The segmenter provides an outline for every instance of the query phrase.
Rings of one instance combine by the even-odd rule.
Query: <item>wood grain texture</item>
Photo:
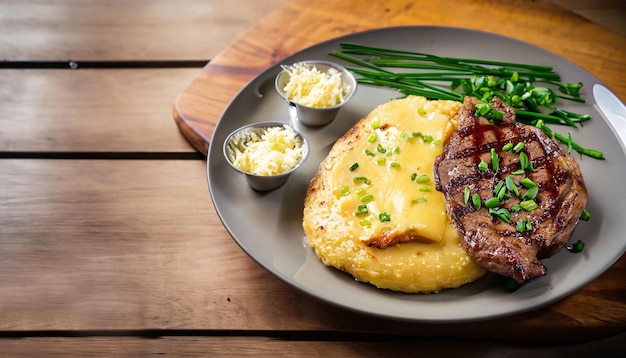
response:
[[[419,339],[386,341],[346,341],[286,340],[271,337],[253,336],[249,337],[243,336],[226,339],[222,337],[161,337],[157,339],[134,337],[95,337],[3,339],[3,353],[7,356],[20,356],[26,354],[30,356],[55,355],[70,356],[141,356],[164,355],[174,356],[229,357],[256,356],[305,357],[380,357],[382,353],[387,357],[406,357],[413,356],[418,352],[421,357],[465,357],[469,354],[473,357],[503,357],[518,358],[531,356],[535,358],[570,357],[622,357],[625,350],[623,343],[626,336],[622,334],[598,341],[567,345],[553,344],[537,345],[532,343],[488,342],[474,340],[438,339]]]
[[[600,1],[592,0],[546,0],[549,2],[569,10],[581,16],[623,36],[626,36],[626,20],[626,3],[622,0],[604,0]]]
[[[206,154],[215,124],[231,99],[247,82],[264,69],[289,55],[319,42],[363,30],[393,26],[414,25],[440,25],[476,29],[500,34],[524,41],[551,51],[582,67],[603,81],[622,98],[626,98],[626,84],[621,79],[626,63],[626,38],[604,28],[566,10],[543,1],[516,0],[426,1],[417,2],[406,0],[376,0],[357,5],[351,1],[313,0],[295,0],[262,19],[259,23],[221,52],[197,75],[175,101],[173,108],[174,119],[187,139],[201,152]]]
[[[198,69],[107,69],[103,70],[2,70],[3,81],[0,90],[0,126],[0,152],[152,152],[187,153],[195,151],[180,133],[171,119],[171,103]]]
[[[281,0],[249,1],[245,0],[179,0],[174,2],[166,0],[117,0],[95,1],[67,0],[5,0],[0,3],[0,53],[3,60],[49,61],[54,60],[194,60],[210,59],[237,37],[247,31],[254,21],[287,1]]]
[[[244,331],[254,335],[300,332],[307,337],[336,332],[355,339],[360,333],[377,337],[444,337],[489,340],[521,340],[532,342],[573,342],[604,338],[621,332],[626,324],[626,302],[621,278],[626,274],[626,256],[599,278],[571,296],[546,308],[512,317],[476,323],[442,324],[436,325],[394,321],[355,313],[321,301],[288,285],[261,268],[238,247],[223,227],[214,210],[206,186],[204,161],[88,160],[0,160],[0,246],[0,318],[0,331],[56,331],[175,330],[222,331]]]

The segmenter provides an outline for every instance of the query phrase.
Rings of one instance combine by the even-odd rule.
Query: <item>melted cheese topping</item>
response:
[[[303,225],[309,244],[324,264],[348,272],[359,281],[368,282],[380,288],[411,293],[429,293],[460,286],[478,279],[487,272],[470,258],[460,244],[460,238],[451,219],[446,213],[444,195],[435,189],[433,170],[435,158],[443,152],[443,144],[455,129],[461,103],[449,101],[429,101],[421,97],[410,96],[405,99],[393,100],[378,107],[336,142],[311,183],[305,201]],[[374,239],[392,239],[390,246],[383,248],[367,245]]]
[[[437,242],[443,239],[449,219],[446,212],[444,196],[434,188],[433,169],[435,158],[443,153],[443,142],[455,129],[456,123],[450,120],[457,106],[435,101],[411,101],[409,105],[402,101],[393,101],[384,107],[385,111],[374,111],[364,124],[365,131],[354,142],[351,149],[325,169],[332,172],[329,184],[333,189],[337,215],[342,219],[337,231],[350,230],[364,240],[377,237],[383,239],[399,235],[404,237],[401,241],[416,240],[426,242]],[[349,170],[357,162],[358,168]],[[355,179],[362,176],[368,180]]]

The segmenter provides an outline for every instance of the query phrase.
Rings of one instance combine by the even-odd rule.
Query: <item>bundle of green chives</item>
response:
[[[599,159],[604,159],[601,151],[585,148],[572,141],[570,134],[564,136],[554,132],[546,124],[555,124],[576,127],[581,123],[590,119],[589,115],[576,113],[556,108],[555,103],[560,99],[582,103],[586,101],[579,96],[582,83],[568,84],[561,83],[561,78],[550,66],[467,58],[445,57],[416,52],[387,49],[348,43],[340,43],[341,51],[333,51],[332,55],[358,66],[346,68],[359,76],[356,80],[360,83],[394,88],[405,95],[416,95],[438,100],[463,101],[464,96],[472,96],[487,102],[496,96],[515,108],[518,121],[539,127],[552,137],[568,145],[568,149]],[[560,94],[545,86],[537,86],[536,82],[557,87]],[[542,112],[547,109],[550,113]]]

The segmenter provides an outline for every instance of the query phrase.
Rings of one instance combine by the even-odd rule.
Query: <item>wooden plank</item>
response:
[[[394,321],[362,315],[318,300],[288,285],[261,268],[239,248],[224,229],[211,203],[205,176],[205,163],[201,160],[44,160],[0,159],[0,259],[0,332],[55,331],[69,330],[88,336],[90,331],[139,330],[212,330],[227,333],[233,331],[268,332],[333,332],[354,334],[367,333],[377,336],[458,337],[464,338],[570,342],[603,338],[620,332],[626,323],[626,305],[621,278],[626,274],[626,256],[598,279],[575,294],[549,307],[514,317],[475,323],[436,325]]]
[[[104,70],[2,70],[3,80],[0,84],[0,120],[0,152],[166,152],[195,152],[171,120],[171,102],[198,69],[108,69]]]
[[[167,0],[114,0],[98,1],[66,0],[5,0],[0,3],[0,51],[3,60],[22,60],[39,61],[62,60],[143,60],[210,59],[264,15],[288,1],[280,0],[249,1],[245,0],[179,0],[174,2]]]
[[[597,341],[583,342],[570,345],[546,344],[539,345],[523,342],[489,342],[480,340],[430,339],[414,339],[388,342],[380,341],[315,341],[289,340],[261,337],[161,337],[157,339],[134,337],[94,337],[3,339],[3,356],[21,356],[25,354],[32,356],[54,355],[71,356],[137,356],[156,355],[222,357],[260,356],[301,357],[320,357],[324,356],[335,357],[408,357],[417,355],[425,357],[463,357],[467,356],[480,357],[524,357],[531,356],[537,358],[564,356],[565,357],[621,357],[626,351],[623,342],[626,336],[624,334]]]

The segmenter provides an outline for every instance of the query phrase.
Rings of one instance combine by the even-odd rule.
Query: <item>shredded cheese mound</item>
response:
[[[316,108],[320,108],[336,106],[345,100],[346,93],[350,92],[350,88],[344,88],[341,72],[334,68],[330,68],[324,72],[321,71],[315,66],[302,63],[297,63],[292,66],[284,67],[288,72],[291,77],[283,89],[287,98],[301,105]]]
[[[238,168],[246,172],[256,175],[267,176],[280,174],[295,168],[301,161],[305,152],[302,140],[301,140],[293,129],[287,126],[280,127],[270,127],[255,141],[248,143],[243,151],[236,150],[234,164]]]

